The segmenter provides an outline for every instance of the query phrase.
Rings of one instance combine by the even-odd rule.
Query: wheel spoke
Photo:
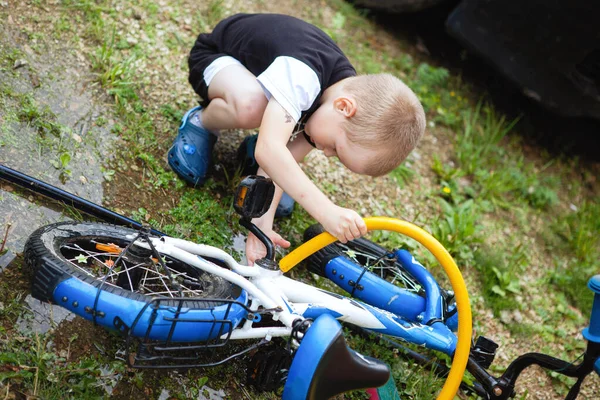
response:
[[[421,290],[421,288],[412,276],[396,265],[395,259],[388,257],[378,257],[371,253],[361,251],[356,249],[352,249],[343,244],[338,244],[346,255],[357,264],[361,265],[371,272],[393,284],[414,292],[417,293]]]
[[[146,295],[157,296],[179,297],[179,291],[171,280],[172,278],[181,289],[185,297],[197,297],[202,295],[203,289],[189,287],[194,283],[201,287],[202,281],[198,278],[199,271],[194,269],[182,270],[177,269],[178,262],[162,254],[171,279],[161,265],[154,260],[148,259],[149,262],[133,263],[125,256],[121,256],[113,250],[123,247],[123,243],[115,244],[109,240],[103,241],[99,238],[89,239],[82,238],[78,241],[68,242],[62,244],[60,249],[66,261],[70,262],[73,266],[87,275],[101,280],[106,284]],[[116,260],[120,260],[118,264],[112,265]],[[119,279],[120,275],[124,277],[125,281]],[[100,251],[96,249],[102,249],[107,251]]]

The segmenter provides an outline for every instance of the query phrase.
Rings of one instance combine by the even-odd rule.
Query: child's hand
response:
[[[331,211],[326,214],[323,221],[319,221],[328,232],[337,238],[340,242],[345,243],[350,240],[356,239],[367,233],[367,228],[365,223],[358,213],[352,210],[334,205]]]
[[[266,248],[262,243],[256,236],[251,233],[249,233],[246,243],[246,257],[249,265],[253,265],[256,260],[262,258],[266,255]],[[275,246],[279,246],[284,248],[288,248],[290,246],[290,242],[284,239],[277,233],[272,230],[262,230],[273,242]]]

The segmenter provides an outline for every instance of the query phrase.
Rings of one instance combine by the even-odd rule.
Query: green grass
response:
[[[525,250],[522,246],[518,245],[511,251],[507,249],[496,249],[489,246],[484,246],[475,253],[475,262],[474,264],[480,275],[480,280],[483,289],[482,293],[488,307],[492,309],[495,315],[499,316],[501,310],[510,310],[518,308],[517,294],[521,293],[520,275],[524,272],[527,265],[527,258]]]
[[[100,399],[104,398],[104,389],[101,385],[117,379],[117,374],[123,373],[126,367],[120,362],[114,360],[108,368],[100,361],[92,357],[80,359],[77,363],[69,362],[63,357],[48,349],[49,344],[53,339],[52,334],[32,334],[20,335],[17,340],[0,332],[0,337],[4,336],[0,342],[0,361],[4,367],[0,375],[0,384],[8,384],[19,387],[22,392],[28,392],[37,397],[47,399]]]
[[[209,243],[217,247],[224,248],[231,247],[233,231],[230,225],[232,220],[236,220],[232,205],[232,197],[216,198],[211,190],[215,188],[209,181],[205,185],[205,190],[187,190],[181,197],[178,205],[168,211],[168,216],[175,222],[161,227],[166,234],[177,237],[183,237],[199,243]]]
[[[576,211],[570,211],[559,216],[552,225],[552,232],[546,234],[550,243],[549,250],[554,257],[554,268],[549,271],[550,279],[556,290],[563,292],[572,303],[586,314],[591,313],[592,299],[592,292],[584,288],[591,277],[598,273],[598,255],[600,247],[600,239],[597,234],[600,230],[600,202],[596,201],[584,201]],[[567,257],[561,258],[560,253],[566,253]]]

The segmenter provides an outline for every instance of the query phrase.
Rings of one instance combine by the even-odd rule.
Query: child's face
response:
[[[326,157],[336,156],[347,168],[356,173],[363,174],[368,161],[369,161],[378,155],[376,149],[367,149],[356,144],[347,139],[347,135],[344,129],[345,114],[334,107],[329,103],[324,103],[316,110],[307,122],[305,126],[305,131],[310,137],[318,150],[322,150]]]

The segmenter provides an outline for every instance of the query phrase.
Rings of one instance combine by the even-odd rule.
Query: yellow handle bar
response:
[[[458,334],[457,345],[450,372],[437,400],[452,400],[457,392],[465,370],[469,356],[472,332],[472,318],[469,297],[464,280],[456,264],[446,249],[431,235],[417,226],[406,221],[384,217],[364,218],[368,230],[383,230],[394,231],[405,235],[415,240],[427,248],[441,264],[449,278],[456,300],[458,312]],[[284,272],[288,271],[310,255],[337,240],[334,236],[325,232],[303,244],[291,252],[280,261],[280,269]]]

